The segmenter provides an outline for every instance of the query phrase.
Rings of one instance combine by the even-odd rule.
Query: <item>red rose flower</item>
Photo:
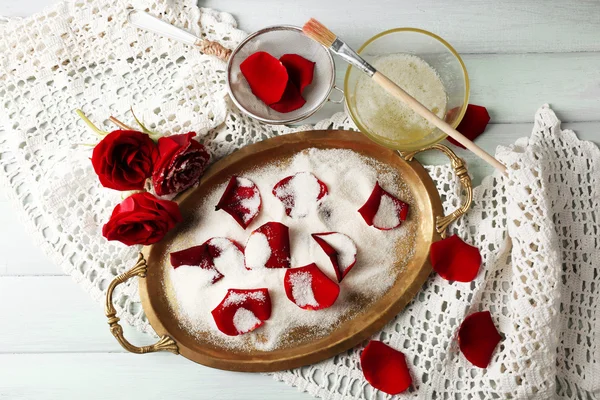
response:
[[[159,199],[147,192],[132,194],[115,207],[109,221],[103,226],[102,233],[105,238],[109,240],[116,240],[130,246],[137,244],[147,245],[155,243],[161,240],[168,231],[174,227],[177,223],[183,220],[176,202]]]
[[[196,135],[195,131],[184,134],[180,134],[162,137],[158,141],[158,145],[159,157],[156,163],[152,178],[153,185],[156,193],[160,196],[179,193],[197,183],[209,162],[210,156],[205,147],[197,141],[192,139]]]
[[[154,163],[159,155],[155,144],[148,135],[138,131],[118,130],[107,134],[94,148],[91,161],[102,185],[109,188],[119,190],[138,190],[143,189],[146,179],[151,176]]]

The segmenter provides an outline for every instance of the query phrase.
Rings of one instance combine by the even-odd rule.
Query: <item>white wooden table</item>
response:
[[[302,25],[311,15],[316,17],[355,47],[378,31],[401,26],[413,26],[430,30],[447,39],[464,57],[472,82],[471,102],[487,106],[492,117],[492,124],[477,142],[491,153],[499,145],[510,145],[516,138],[529,135],[534,113],[543,103],[549,102],[567,127],[574,129],[581,138],[600,141],[600,2],[580,0],[576,2],[506,0],[502,1],[378,0],[305,0],[301,2],[270,0],[208,0],[200,4],[233,13],[242,29],[250,31],[269,25],[284,23]],[[309,399],[308,395],[260,375],[223,372],[196,365],[180,357],[164,354],[138,356],[126,353],[110,335],[100,304],[96,304],[68,277],[49,262],[28,236],[5,195],[0,194],[0,399],[103,399],[111,397],[119,399]],[[57,0],[1,0],[0,16],[28,16]],[[461,152],[478,181],[491,170],[465,152]],[[126,333],[135,342],[149,341],[129,328]],[[336,110],[329,108],[321,111],[321,118]],[[338,81],[343,74],[344,65],[338,64]],[[441,162],[435,158],[426,158],[426,162]]]

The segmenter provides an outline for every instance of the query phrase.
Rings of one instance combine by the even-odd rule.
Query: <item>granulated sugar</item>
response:
[[[238,332],[244,333],[249,331],[262,322],[257,318],[253,312],[244,308],[239,308],[234,315],[233,319],[233,323]]]
[[[310,212],[315,212],[319,203],[317,199],[320,193],[321,188],[317,179],[314,175],[308,172],[302,172],[293,176],[286,185],[279,187],[275,190],[275,194],[283,202],[286,207],[291,209],[290,217],[296,219],[306,217]]]
[[[318,303],[315,298],[314,293],[312,289],[312,276],[307,272],[298,272],[290,275],[290,280],[292,288],[292,295],[296,303],[299,307],[303,307],[307,305],[317,307]]]
[[[272,164],[240,174],[256,183],[259,188],[263,204],[260,212],[245,231],[231,218],[213,210],[226,187],[226,182],[205,195],[203,203],[197,210],[197,225],[185,231],[191,232],[184,237],[176,238],[170,246],[170,251],[178,251],[195,244],[200,244],[213,237],[226,237],[249,247],[254,243],[246,243],[251,232],[267,222],[278,221],[289,227],[292,268],[316,263],[319,269],[336,283],[337,279],[330,259],[312,237],[312,233],[339,232],[348,235],[357,246],[356,264],[340,283],[340,294],[333,306],[320,310],[303,310],[287,298],[283,283],[286,269],[260,269],[250,270],[237,266],[228,268],[220,263],[215,265],[225,277],[208,286],[200,278],[182,277],[169,265],[168,254],[165,258],[165,285],[173,310],[178,316],[183,328],[203,341],[209,340],[219,346],[244,350],[271,350],[303,343],[328,334],[346,319],[354,317],[385,293],[394,283],[398,275],[412,256],[418,217],[418,207],[411,207],[408,218],[399,228],[383,231],[367,225],[357,210],[364,204],[378,181],[385,190],[412,206],[414,202],[409,189],[394,169],[350,150],[336,149],[309,149],[278,165]],[[268,288],[272,306],[271,316],[262,326],[251,332],[237,336],[227,336],[218,330],[210,312],[224,299],[229,288],[240,289]],[[274,187],[281,179],[299,172],[311,172],[327,185],[329,193],[322,199],[318,208],[310,210],[304,218],[297,219],[286,216],[284,204],[271,193]],[[267,258],[264,240],[255,254],[247,252],[246,263],[261,265]],[[331,242],[333,247],[340,247],[344,266],[349,262],[345,257],[347,244]],[[251,323],[249,316],[240,315],[240,327]],[[314,300],[307,295],[303,299],[309,304]],[[304,186],[300,184],[296,190],[302,191]],[[301,289],[305,283],[298,283]]]
[[[252,269],[262,269],[266,268],[266,264],[271,256],[271,249],[270,249],[267,237],[263,233],[255,232],[250,237],[246,244],[245,255],[247,268]]]
[[[244,213],[242,217],[244,221],[244,223],[248,223],[259,210],[261,204],[261,200],[260,191],[249,198],[241,200],[240,205],[248,211]],[[254,186],[254,183],[250,180],[246,178],[242,177],[237,177],[237,183],[239,187],[250,188]]]
[[[400,222],[396,205],[393,200],[393,199],[386,195],[383,195],[381,198],[378,210],[373,219],[373,224],[379,228],[388,229],[397,226]]]
[[[393,140],[398,143],[410,143],[421,139],[433,131],[435,127],[402,101],[396,99],[390,95],[380,86],[366,75],[362,75],[359,79],[356,86],[356,106],[361,122],[373,133],[384,138]],[[444,117],[446,111],[447,97],[444,86],[439,75],[426,61],[412,54],[399,53],[378,57],[372,61],[373,66],[388,77],[440,118]]]
[[[218,256],[213,258],[213,263],[216,269],[223,274],[237,273],[241,269],[245,268],[244,261],[244,255],[238,247],[227,238],[215,237],[208,242],[209,245],[214,246],[219,250]]]
[[[226,307],[242,303],[249,299],[258,300],[256,301],[265,302],[265,297],[263,293],[259,292],[244,293],[240,293],[230,292],[226,300],[223,304],[223,307]]]
[[[357,252],[357,248],[355,244],[347,235],[338,233],[332,234],[319,236],[323,240],[336,250],[339,266],[342,273],[352,264],[354,263]]]

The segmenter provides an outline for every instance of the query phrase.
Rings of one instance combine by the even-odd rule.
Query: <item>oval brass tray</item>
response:
[[[396,152],[377,145],[358,132],[346,131],[307,131],[272,138],[246,147],[217,162],[205,173],[199,186],[183,194],[178,200],[184,220],[198,204],[209,189],[228,180],[233,175],[278,159],[289,157],[307,148],[338,148],[349,149],[379,161],[397,170],[410,189],[414,202],[410,207],[417,208],[419,216],[414,255],[399,275],[394,284],[383,296],[353,318],[339,324],[329,335],[297,346],[267,351],[242,351],[229,349],[202,342],[182,328],[174,313],[170,310],[163,283],[163,263],[159,262],[169,243],[179,232],[177,227],[160,242],[144,248],[134,268],[114,279],[107,290],[106,311],[111,331],[124,348],[138,354],[159,351],[169,351],[204,365],[225,370],[263,372],[282,370],[318,362],[352,348],[375,333],[400,312],[419,290],[431,271],[428,257],[430,245],[445,235],[446,227],[466,211],[471,203],[471,182],[461,159],[446,147],[438,144],[422,150],[437,149],[448,155],[465,188],[466,198],[461,207],[448,216],[444,216],[440,197],[432,180],[420,163],[412,158],[417,152],[405,153],[402,157]],[[112,294],[116,286],[134,276],[139,276],[139,289],[144,310],[152,327],[160,337],[159,342],[151,346],[137,347],[125,340],[112,300]]]

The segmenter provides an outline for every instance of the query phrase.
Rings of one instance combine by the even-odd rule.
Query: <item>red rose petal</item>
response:
[[[489,311],[475,313],[467,316],[461,325],[458,332],[458,341],[460,349],[464,356],[474,365],[481,368],[486,368],[490,363],[494,350],[502,338],[495,326]]]
[[[265,320],[269,319],[271,314],[271,301],[268,289],[263,288],[259,289],[229,289],[226,295],[219,305],[211,312],[218,329],[225,334],[231,336],[235,336],[252,331],[263,325]]]
[[[245,229],[254,219],[258,214],[261,208],[262,202],[258,188],[252,181],[246,178],[236,176],[232,176],[224,192],[215,209],[218,210],[222,209],[228,213]]]
[[[473,280],[477,275],[482,261],[479,249],[464,242],[458,235],[453,235],[445,239],[432,243],[430,249],[430,261],[434,270],[443,278],[450,281],[469,282]]]
[[[178,204],[172,201],[162,200],[147,192],[132,194],[115,207],[108,222],[102,227],[102,234],[106,239],[119,241],[129,246],[138,244],[147,245],[153,244],[161,240],[175,225],[183,220]]]
[[[247,81],[253,93],[263,102],[268,105],[275,103],[281,100],[288,83],[288,73],[282,62],[265,52],[256,52],[245,59],[240,65],[240,69]]]
[[[268,105],[274,110],[281,113],[285,113],[293,111],[302,107],[307,101],[302,97],[300,92],[296,85],[290,81],[289,81],[283,95],[279,101]]]
[[[344,234],[336,232],[325,232],[311,235],[323,250],[329,257],[334,268],[339,283],[352,268],[356,263],[357,247],[351,238]]]
[[[301,94],[307,85],[308,86],[313,80],[315,63],[297,54],[285,54],[279,59],[286,69],[288,73],[289,79],[299,90]]]
[[[201,245],[194,246],[184,250],[170,253],[170,261],[172,266],[176,269],[182,265],[189,266],[197,266],[202,269],[214,271],[215,275],[212,280],[213,284],[224,277],[214,266],[213,259],[209,251],[209,246],[205,243]]]
[[[308,310],[317,310],[327,308],[334,304],[339,294],[340,290],[339,285],[330,279],[313,263],[306,266],[287,270],[284,279],[284,285],[287,297],[300,308]]]
[[[278,222],[268,222],[263,225],[251,233],[246,245],[245,251],[246,269],[275,268],[290,268],[290,253],[289,230],[287,226]]]
[[[471,140],[473,140],[484,132],[490,120],[489,113],[485,107],[471,104],[468,104],[464,117],[456,129],[465,136]],[[452,143],[464,149],[466,148],[451,137],[446,138]]]
[[[408,213],[409,206],[386,191],[382,189],[378,182],[377,182],[370,196],[364,205],[358,210],[367,224],[381,230],[389,230],[399,227],[406,218]]]
[[[313,174],[309,172],[299,172],[292,176],[288,176],[277,183],[272,190],[273,195],[279,199],[284,205],[286,214],[293,218],[301,218],[308,215],[311,208],[319,202],[328,192],[328,187]]]
[[[374,388],[391,395],[399,394],[409,388],[412,383],[412,379],[403,353],[396,350],[379,341],[371,340],[361,353],[361,366],[365,378]]]

